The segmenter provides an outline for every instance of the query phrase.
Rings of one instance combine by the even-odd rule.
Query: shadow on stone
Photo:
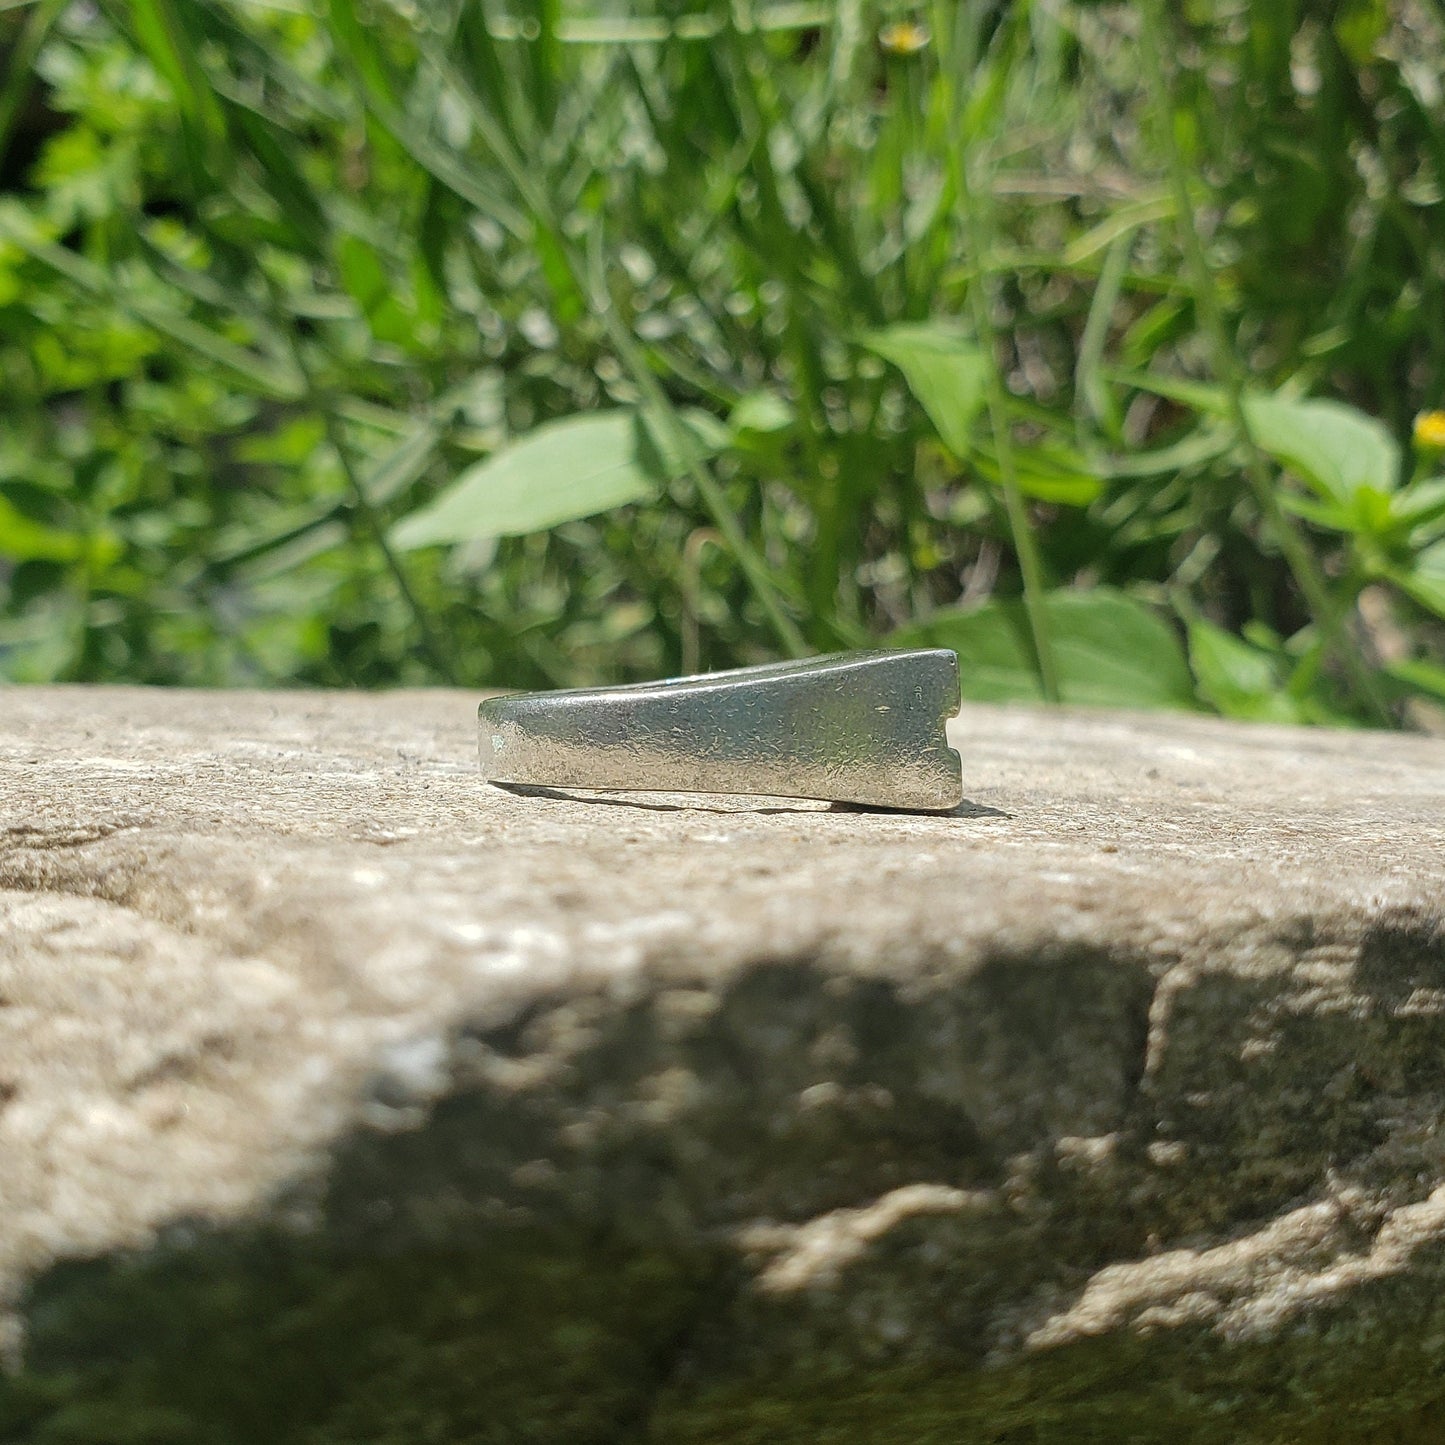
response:
[[[1190,1319],[1145,1331],[1126,1324],[1037,1353],[1022,1346],[1031,1328],[1072,1308],[1101,1268],[1187,1245],[1201,1251],[1313,1196],[1328,1175],[1370,1180],[1371,1161],[1402,1109],[1441,1109],[1445,947],[1429,920],[1386,920],[1338,980],[1345,1008],[1320,995],[1319,972],[1203,970],[1160,1021],[1155,973],[1145,962],[1066,944],[905,982],[807,959],[780,960],[702,982],[678,966],[629,1002],[598,990],[538,999],[504,1025],[462,1029],[450,1040],[450,1079],[441,1098],[418,1105],[395,1079],[374,1080],[364,1127],[338,1143],[322,1177],[295,1186],[267,1218],[230,1228],[179,1228],[144,1254],[53,1268],[31,1291],[26,1373],[0,1384],[0,1441],[44,1445],[478,1442],[482,1445],[856,1445],[1063,1445],[1064,1441],[1419,1442],[1440,1439],[1441,1248],[1423,1244],[1411,1269],[1323,1303],[1276,1336],[1233,1339]],[[944,1203],[868,1233],[879,1205],[923,1183]],[[1151,1010],[1164,1034],[1145,1073]]]
[[[650,801],[641,796],[571,790],[541,785],[521,784],[493,780],[490,784],[516,796],[658,812],[697,812],[734,813],[742,811],[766,814],[815,813],[818,808],[806,806],[756,806],[721,808],[699,801],[684,804]]]
[[[957,806],[942,812],[927,812],[916,815],[925,817],[944,818],[975,819],[989,818],[1011,819],[1013,814],[965,798]],[[838,802],[832,804],[830,810],[835,812],[872,814],[885,816],[899,814],[900,810],[874,807],[864,804]]]
[[[726,1327],[746,1280],[732,1234],[756,1218],[804,1220],[924,1178],[987,1188],[997,1182],[1005,1153],[1049,1130],[1116,1123],[1136,1072],[1149,984],[1143,970],[1084,955],[1052,962],[996,960],[963,987],[910,998],[890,979],[830,976],[810,963],[780,962],[743,971],[725,988],[665,987],[627,1008],[599,993],[540,1002],[507,1025],[454,1038],[451,1085],[418,1127],[360,1129],[336,1148],[327,1177],[292,1191],[275,1212],[309,1224],[177,1229],[144,1254],[53,1267],[27,1300],[27,1373],[0,1385],[0,1440],[96,1445],[134,1442],[631,1441],[667,1378],[705,1361],[711,1347],[691,1348],[702,1325]],[[408,1117],[387,1079],[372,1088],[375,1116]],[[1091,1001],[1066,1007],[1047,979],[1089,974],[1071,993]],[[1050,1076],[1060,1092],[1036,1097],[1028,1081]],[[1120,1046],[1119,1009],[1135,1018]]]
[[[709,1262],[633,1250],[605,1237],[557,1240],[538,1230],[491,1230],[465,1245],[346,1248],[336,1242],[265,1229],[174,1237],[145,1256],[54,1269],[30,1302],[30,1374],[0,1385],[0,1439],[38,1445],[253,1445],[259,1442],[484,1442],[488,1445],[587,1445],[624,1439],[662,1384],[700,1302]]]

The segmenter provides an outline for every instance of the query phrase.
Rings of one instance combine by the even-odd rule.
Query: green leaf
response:
[[[1412,532],[1422,529],[1433,528],[1436,523],[1445,520],[1445,479],[1439,477],[1414,483],[1395,495],[1391,501],[1391,517],[1396,524]]]
[[[404,346],[412,339],[414,328],[406,311],[398,302],[396,286],[388,275],[382,259],[373,246],[358,235],[347,233],[336,242],[336,260],[344,287],[357,302],[378,339]]]
[[[1350,518],[1353,531],[1361,537],[1385,537],[1395,529],[1395,521],[1392,505],[1393,495],[1370,485],[1362,485],[1353,494],[1351,501]]]
[[[774,391],[760,390],[743,395],[729,414],[729,424],[735,432],[749,432],[768,434],[784,431],[793,425],[796,419],[795,411],[789,403]]]
[[[1416,659],[1401,661],[1388,665],[1385,670],[1390,677],[1415,692],[1423,693],[1434,698],[1445,700],[1445,667],[1423,660]]]
[[[1125,480],[1158,476],[1172,476],[1183,471],[1194,470],[1224,455],[1233,444],[1227,430],[1211,424],[1176,443],[1153,450],[1127,455],[1112,455],[1092,461],[1091,468],[1096,475],[1107,480]]]
[[[1349,532],[1354,530],[1354,513],[1344,506],[1296,493],[1281,491],[1278,501],[1284,510],[1326,530]]]
[[[52,29],[68,7],[67,0],[40,0],[17,36],[13,30],[7,37],[6,74],[0,85],[0,156],[4,155],[14,127],[33,84],[33,65]]]
[[[733,435],[727,426],[709,413],[697,408],[683,408],[675,414],[685,425],[685,432],[678,431],[666,416],[644,406],[637,413],[642,437],[639,460],[643,470],[662,481],[681,476],[687,471],[694,460],[705,460],[727,449],[733,441]],[[685,454],[690,443],[695,455]]]
[[[368,500],[375,504],[390,500],[418,479],[430,464],[442,437],[441,427],[429,420],[421,423],[380,455],[361,475],[361,487]]]
[[[1362,69],[1377,60],[1377,46],[1390,30],[1390,12],[1382,0],[1347,0],[1339,8],[1332,27],[1339,45],[1354,66]]]
[[[654,496],[681,468],[681,458],[665,462],[638,413],[628,409],[572,416],[543,425],[464,471],[457,481],[426,507],[403,520],[392,532],[392,542],[402,550],[489,537],[523,535]],[[704,432],[690,422],[699,451],[706,455],[716,452],[717,434]]]
[[[1063,449],[1037,445],[1021,452],[1016,459],[1016,479],[1020,493],[1041,500],[1065,505],[1086,506],[1103,493],[1106,484],[1085,458],[1071,454]]]
[[[256,391],[290,401],[302,393],[301,381],[293,367],[243,347],[198,323],[158,295],[142,295],[117,288],[110,273],[73,250],[44,239],[25,211],[15,203],[0,201],[0,241],[8,241],[91,296],[112,303],[138,321],[184,348],[229,370]]]
[[[237,154],[243,145],[264,176],[267,194],[294,231],[294,237],[302,249],[318,257],[324,254],[328,228],[326,215],[316,192],[307,182],[292,155],[298,140],[259,112],[247,106],[227,101],[226,110],[232,122],[230,149]]]
[[[1408,569],[1398,569],[1390,574],[1392,580],[1419,604],[1439,616],[1445,617],[1445,542],[1438,542],[1419,554]]]
[[[1224,716],[1257,721],[1299,722],[1304,720],[1300,707],[1284,688],[1277,657],[1205,620],[1196,618],[1189,623],[1189,655],[1201,696]]]
[[[1085,460],[1035,446],[1016,457],[1015,478],[1020,494],[1052,503],[1075,506],[1086,506],[1104,492],[1105,482],[1091,470]],[[988,451],[981,451],[973,458],[973,467],[984,480],[997,486],[1002,480],[996,456]]]
[[[946,447],[962,460],[972,451],[976,422],[985,400],[989,361],[977,343],[937,322],[902,324],[861,336],[861,344],[899,368],[915,398],[926,412]]]
[[[1381,422],[1341,403],[1318,399],[1295,400],[1274,396],[1248,395],[1244,402],[1246,418],[1257,445],[1331,501],[1347,502],[1359,488],[1369,487],[1381,492],[1393,491],[1398,483],[1401,456],[1399,446]]]
[[[1177,633],[1157,612],[1122,592],[1099,587],[1090,591],[1061,590],[1048,594],[1044,600],[1063,702],[1086,705],[1150,708],[1191,708],[1197,705],[1192,680]],[[1027,618],[1020,601],[992,601],[974,610],[942,612],[891,637],[897,646],[933,645],[953,648],[959,655],[964,698],[983,701],[1042,700]]]
[[[1251,391],[1242,398],[1245,418],[1256,445],[1282,466],[1295,473],[1327,501],[1347,504],[1358,490],[1367,486],[1383,493],[1397,489],[1402,451],[1386,427],[1378,420],[1342,403],[1318,398],[1299,399]],[[1229,418],[1228,395],[1220,388],[1150,374],[1124,376],[1127,382],[1210,414]]]
[[[1126,369],[1104,371],[1105,376],[1117,383],[1163,397],[1203,413],[1222,416],[1228,415],[1227,397],[1218,387],[1163,374]]]
[[[183,17],[183,11],[169,0],[131,0],[130,11],[135,34],[151,60],[170,86],[174,100],[186,118],[209,133],[210,140],[219,141],[225,134],[224,118],[212,85],[208,82]]]
[[[84,552],[83,538],[38,523],[24,516],[0,496],[0,557],[12,561],[40,560],[67,562],[77,560]]]

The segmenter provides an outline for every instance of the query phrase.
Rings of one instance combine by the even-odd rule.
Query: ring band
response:
[[[905,651],[862,651],[627,686],[498,696],[483,702],[479,710],[481,768],[492,783],[606,790],[762,795],[827,800],[906,810],[949,811],[962,801],[962,759],[947,743],[946,722],[960,706],[958,657],[946,648]]]

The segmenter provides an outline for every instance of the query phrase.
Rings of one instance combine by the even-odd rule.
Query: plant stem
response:
[[[736,85],[746,101],[746,113],[739,107],[739,126],[751,145],[758,187],[762,247],[769,253],[784,291],[784,339],[794,367],[799,437],[811,481],[818,526],[808,591],[814,615],[821,620],[836,613],[839,584],[839,543],[841,532],[836,485],[824,474],[821,411],[826,382],[821,357],[806,322],[806,282],[798,256],[795,232],[786,215],[779,179],[771,159],[769,134],[784,128],[771,93],[765,93],[751,67],[742,32],[733,27]]]
[[[681,631],[681,664],[683,674],[694,674],[700,666],[700,640],[701,618],[700,614],[702,553],[707,545],[723,546],[723,538],[713,529],[703,527],[696,530],[688,537],[682,552],[682,576],[683,608]]]
[[[806,656],[810,649],[796,623],[785,612],[766,563],[749,541],[734,509],[702,460],[690,432],[657,379],[643,351],[613,306],[603,275],[588,276],[589,269],[567,237],[545,189],[463,75],[430,38],[418,38],[419,49],[446,82],[464,99],[480,136],[491,149],[540,229],[547,235],[581,294],[588,298],[606,334],[670,447],[683,459],[685,471],[731,551],[779,642],[792,658]],[[597,228],[593,228],[594,243],[600,238]],[[398,142],[406,146],[406,137],[398,135]]]
[[[1041,555],[1018,483],[1018,470],[1008,412],[1008,400],[999,364],[999,338],[993,322],[989,239],[984,204],[973,187],[969,168],[968,139],[957,124],[962,111],[952,46],[953,4],[948,0],[934,0],[934,28],[945,107],[950,126],[948,150],[951,175],[957,206],[977,273],[968,290],[975,331],[986,361],[986,402],[998,461],[1000,482],[1010,534],[1021,572],[1024,606],[1035,653],[1041,691],[1046,702],[1060,702],[1060,691],[1045,601],[1046,586]]]
[[[361,516],[418,628],[425,649],[436,671],[446,683],[455,687],[459,682],[450,652],[444,645],[431,617],[416,595],[404,568],[387,538],[384,524],[366,493],[349,446],[344,438],[331,399],[313,393],[314,402],[322,417],[328,439],[337,457],[352,495],[356,512]]]
[[[594,311],[640,392],[655,423],[661,426],[670,449],[683,458],[685,470],[737,562],[782,645],[792,658],[807,656],[809,647],[797,625],[783,610],[765,562],[745,536],[740,521],[716,480],[699,456],[694,438],[654,375],[634,337],[620,319],[601,274],[593,277],[590,299]]]
[[[287,329],[288,348],[304,388],[304,402],[321,419],[329,443],[336,456],[352,496],[353,508],[377,547],[404,603],[413,616],[425,650],[437,673],[449,685],[457,686],[458,680],[450,651],[444,646],[431,618],[416,596],[405,570],[387,538],[385,526],[367,494],[350,448],[342,431],[334,402],[317,383],[314,373],[294,332]],[[262,269],[274,303],[279,309],[281,302],[274,279]]]
[[[1245,374],[1231,344],[1219,290],[1194,215],[1188,164],[1175,129],[1173,91],[1163,62],[1168,42],[1168,19],[1163,0],[1142,0],[1140,48],[1146,86],[1164,134],[1165,151],[1186,271],[1212,358],[1213,369],[1227,396],[1231,420],[1244,450],[1247,478],[1268,530],[1275,540],[1315,622],[1343,666],[1358,700],[1376,721],[1388,725],[1394,722],[1387,702],[1345,619],[1333,604],[1326,579],[1310,545],[1280,504],[1270,463],[1254,438],[1245,409]]]

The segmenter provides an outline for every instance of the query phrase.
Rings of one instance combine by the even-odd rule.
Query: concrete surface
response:
[[[906,816],[727,798],[515,796],[478,780],[472,695],[199,694],[56,688],[0,691],[0,1299],[9,1372],[0,1376],[0,1442],[652,1442],[1437,1441],[1445,1423],[1445,741],[1240,727],[1204,719],[969,708],[954,726],[969,801],[951,817]]]

